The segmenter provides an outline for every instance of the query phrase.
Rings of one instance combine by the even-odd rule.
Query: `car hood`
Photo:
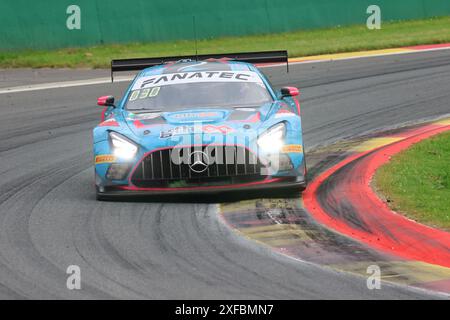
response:
[[[126,122],[131,131],[136,135],[138,139],[146,139],[150,137],[166,138],[175,135],[193,134],[195,128],[201,128],[202,132],[217,134],[227,134],[242,130],[257,129],[272,110],[276,108],[277,103],[269,103],[262,106],[253,108],[244,107],[240,108],[208,109],[204,108],[180,110],[172,112],[151,112],[139,111],[135,112],[123,110],[123,115]]]

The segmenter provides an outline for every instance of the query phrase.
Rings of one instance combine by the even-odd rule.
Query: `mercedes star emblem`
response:
[[[197,173],[201,173],[208,169],[209,158],[205,152],[199,151],[195,151],[190,154],[190,161],[191,159],[189,166],[192,171]]]

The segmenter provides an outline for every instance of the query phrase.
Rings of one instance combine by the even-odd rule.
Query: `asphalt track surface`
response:
[[[95,106],[96,97],[107,94],[121,95],[127,83],[118,83],[24,92],[0,95],[0,298],[87,298],[216,299],[314,299],[347,298],[366,299],[431,298],[433,294],[407,287],[383,284],[382,290],[367,290],[365,278],[331,270],[283,256],[237,235],[217,218],[216,203],[150,202],[96,202],[94,194],[91,143],[91,130],[99,121],[101,108]],[[300,87],[305,139],[307,149],[364,133],[450,113],[450,50],[309,64],[292,65],[287,75],[283,66],[263,69],[275,86],[291,85]],[[0,88],[33,83],[62,81],[108,75],[108,71],[28,71],[1,70],[0,75]],[[82,290],[66,289],[66,267],[77,264],[81,268]]]

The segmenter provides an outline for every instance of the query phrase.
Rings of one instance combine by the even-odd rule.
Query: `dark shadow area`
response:
[[[301,191],[292,191],[292,189],[279,189],[273,190],[267,189],[269,190],[249,191],[242,190],[236,191],[229,191],[210,194],[185,194],[175,195],[177,194],[165,195],[125,196],[106,198],[100,201],[123,202],[159,203],[163,202],[170,203],[205,203],[212,204],[217,203],[236,202],[240,201],[264,198],[268,199],[272,198],[277,199],[284,198],[297,198],[301,197]]]

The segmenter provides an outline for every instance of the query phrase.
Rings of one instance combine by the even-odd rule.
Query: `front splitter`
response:
[[[280,178],[275,178],[267,181],[262,181],[258,183],[243,184],[220,186],[201,187],[183,188],[133,188],[125,187],[109,188],[104,191],[97,193],[102,197],[109,197],[114,198],[118,197],[122,198],[159,196],[164,195],[216,195],[226,193],[240,193],[244,191],[259,191],[291,189],[292,190],[303,191],[306,187],[306,181],[302,177],[293,181]]]

